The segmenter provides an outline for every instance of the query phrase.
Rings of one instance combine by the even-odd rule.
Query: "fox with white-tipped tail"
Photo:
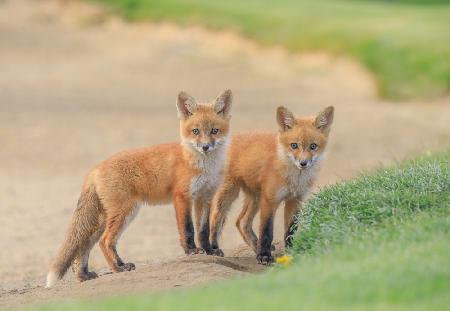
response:
[[[116,154],[93,169],[87,176],[71,223],[62,246],[48,273],[46,287],[51,287],[63,276],[71,265],[80,282],[98,277],[95,273],[88,270],[89,252],[98,241],[107,262],[113,272],[129,271],[135,269],[135,264],[123,262],[116,251],[116,244],[121,234],[136,215],[139,208],[143,203],[151,205],[172,202],[174,204],[181,245],[186,254],[205,252],[211,255],[211,248],[209,240],[209,215],[210,203],[217,187],[220,183],[225,161],[229,129],[232,94],[230,90],[226,90],[210,103],[198,104],[194,99],[183,91],[178,95],[177,104],[180,126],[181,142],[165,144],[152,147],[126,151]],[[192,205],[195,211],[195,226],[198,234],[199,249],[194,240],[194,225],[191,214]]]

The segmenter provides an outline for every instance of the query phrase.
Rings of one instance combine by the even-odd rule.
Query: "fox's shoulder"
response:
[[[231,142],[231,146],[242,147],[242,146],[251,147],[255,146],[261,148],[276,148],[277,142],[277,137],[276,133],[271,132],[267,131],[253,131],[251,132],[246,132],[238,133],[232,136]]]
[[[245,166],[249,165],[253,167],[255,165],[263,166],[267,163],[272,162],[277,153],[277,135],[274,133],[260,131],[256,132],[239,133],[233,136],[229,148],[229,160],[231,165],[240,165],[240,163],[248,163],[248,165],[244,164]]]
[[[242,141],[259,140],[257,141],[265,140],[268,142],[272,141],[276,142],[276,133],[268,131],[250,131],[246,132],[242,132],[232,135],[232,140],[235,141]]]
[[[268,167],[274,167],[277,155],[277,135],[274,133],[258,131],[259,132],[254,132],[240,133],[233,136],[230,145],[227,163],[230,174],[237,178],[237,177],[245,179],[249,176],[262,176]],[[250,183],[253,181],[246,180]]]

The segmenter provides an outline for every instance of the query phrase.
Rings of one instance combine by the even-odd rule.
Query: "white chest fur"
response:
[[[289,170],[286,173],[286,181],[285,185],[278,190],[276,195],[278,202],[288,199],[304,200],[307,195],[311,189],[311,186],[316,175],[316,168],[314,167],[309,168],[301,170],[293,166],[287,169]]]
[[[191,179],[190,186],[190,192],[193,199],[204,196],[211,197],[213,196],[222,179],[222,175],[225,163],[225,150],[220,150],[221,148],[210,154],[204,155],[199,155],[196,160],[195,166],[200,170],[200,174],[195,176]]]

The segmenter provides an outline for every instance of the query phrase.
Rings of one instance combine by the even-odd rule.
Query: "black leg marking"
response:
[[[223,227],[225,222],[225,218],[222,218],[216,228],[214,228],[211,234],[211,255],[223,257],[224,256],[224,252],[220,249],[218,241],[219,235]]]
[[[258,263],[265,265],[271,264],[274,260],[271,254],[272,243],[273,239],[273,215],[266,220],[266,221],[262,228],[261,235],[259,241],[258,253],[257,258]]]
[[[184,227],[185,243],[186,247],[185,252],[187,254],[197,253],[196,248],[193,223],[191,218],[189,214],[186,218]]]
[[[200,246],[207,254],[211,254],[211,247],[209,239],[210,234],[209,227],[209,216],[206,221],[201,225],[199,234],[199,238]]]

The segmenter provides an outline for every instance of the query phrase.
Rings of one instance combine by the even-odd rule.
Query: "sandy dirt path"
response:
[[[185,257],[179,247],[173,208],[169,206],[146,207],[124,234],[118,247],[123,257],[138,264],[137,271],[113,275],[108,273],[104,259],[96,247],[92,253],[91,266],[104,275],[96,280],[79,284],[69,276],[51,291],[42,288],[46,271],[62,239],[76,202],[84,175],[95,164],[119,150],[176,140],[178,136],[178,123],[176,118],[175,97],[180,90],[185,90],[200,99],[210,99],[226,88],[231,88],[235,96],[233,111],[233,130],[276,129],[274,113],[277,105],[286,105],[299,114],[312,114],[329,105],[336,106],[336,115],[328,157],[322,171],[318,187],[355,176],[362,170],[379,166],[427,150],[450,147],[448,121],[450,106],[448,98],[434,103],[390,103],[377,100],[372,77],[350,60],[330,57],[324,54],[290,55],[281,48],[265,49],[229,33],[211,33],[198,28],[181,29],[172,25],[127,24],[97,8],[76,2],[58,2],[42,0],[1,0],[0,5],[0,303],[1,308],[65,298],[94,297],[122,292],[143,292],[202,284],[262,270],[255,263],[253,255],[245,248],[233,224],[239,209],[236,202],[224,232],[223,244],[227,257],[222,260],[204,256]],[[280,240],[282,229],[278,218],[275,237]]]

